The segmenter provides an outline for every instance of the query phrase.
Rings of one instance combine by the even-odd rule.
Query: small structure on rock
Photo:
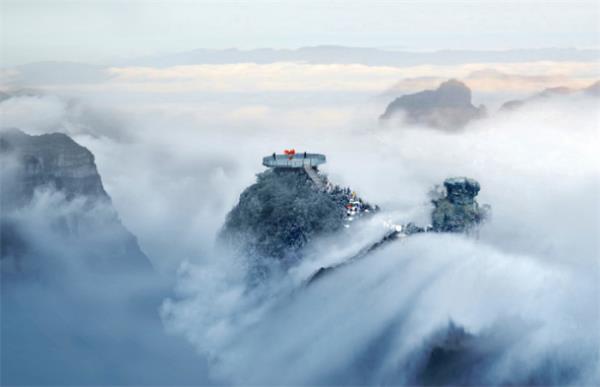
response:
[[[302,152],[304,153],[296,153],[294,149],[289,150],[285,150],[283,154],[278,154],[274,153],[269,156],[263,157],[262,164],[267,167],[274,168],[303,168],[306,166],[314,168],[326,162],[326,157],[322,154]]]
[[[274,153],[270,156],[263,157],[263,165],[275,169],[290,169],[288,168],[297,169],[303,168],[318,189],[323,190],[327,188],[327,182],[320,178],[319,174],[317,172],[317,167],[326,162],[326,157],[322,154],[302,152],[304,153],[296,153],[295,149],[286,149],[283,154],[278,154]]]
[[[440,232],[463,232],[468,231],[485,219],[489,211],[489,206],[485,205],[480,207],[475,198],[480,190],[480,185],[476,180],[465,177],[448,178],[444,182],[445,193],[439,198],[431,200],[435,207],[431,215],[433,231]]]
[[[224,225],[219,235],[219,239],[250,260],[251,265],[261,272],[268,272],[268,262],[278,261],[286,265],[295,262],[303,256],[303,249],[312,239],[349,228],[352,223],[363,216],[376,212],[378,207],[370,204],[349,188],[343,188],[330,182],[325,174],[319,172],[316,167],[325,163],[326,158],[323,154],[305,153],[297,153],[292,149],[280,154],[274,154],[263,158],[263,164],[269,169],[258,174],[256,182],[245,189],[240,196],[238,202],[228,214]]]

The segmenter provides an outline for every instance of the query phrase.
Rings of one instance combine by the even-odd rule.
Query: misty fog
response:
[[[77,290],[92,297],[81,303],[73,293],[66,307],[34,287],[19,295],[24,301],[49,305],[33,317],[21,308],[9,319],[15,324],[49,317],[50,330],[73,331],[83,338],[94,330],[94,316],[105,313],[110,302],[123,303],[124,314],[115,321],[116,328],[100,328],[113,341],[112,329],[133,343],[134,353],[160,353],[176,362],[165,375],[153,366],[169,360],[153,356],[139,361],[142,380],[119,374],[122,379],[155,384],[165,383],[304,384],[417,384],[429,345],[456,325],[472,336],[482,362],[476,375],[461,375],[460,381],[476,380],[487,383],[595,384],[600,380],[599,227],[600,203],[600,117],[598,99],[578,95],[531,102],[516,111],[497,111],[498,100],[522,97],[566,79],[570,86],[587,86],[597,74],[586,65],[560,67],[568,76],[535,81],[523,91],[490,79],[473,83],[474,104],[490,104],[489,115],[454,133],[396,122],[383,126],[377,119],[392,98],[381,98],[403,77],[466,77],[479,66],[457,66],[415,71],[348,66],[334,69],[319,65],[289,73],[290,67],[254,69],[244,85],[244,66],[226,65],[208,68],[112,69],[117,78],[88,85],[54,85],[0,102],[3,127],[17,127],[30,134],[64,132],[92,151],[106,190],[123,224],[136,236],[160,278],[117,278],[108,291],[75,281]],[[214,240],[243,189],[254,182],[256,174],[264,170],[261,157],[290,148],[327,154],[327,163],[320,169],[335,183],[352,188],[383,211],[356,227],[356,238],[341,234],[315,241],[305,261],[249,291],[246,287],[243,264]],[[469,176],[481,182],[480,203],[492,204],[492,217],[475,236],[436,234],[418,235],[393,243],[307,287],[305,281],[321,264],[339,262],[384,232],[383,222],[428,224],[431,207],[427,192],[449,176]],[[51,192],[44,192],[19,215],[34,239],[57,250],[44,253],[66,260],[95,245],[67,246],[55,243],[47,221],[71,206]],[[119,283],[139,284],[142,299],[156,297],[141,317],[121,295],[136,296],[136,290],[119,291]],[[93,360],[76,366],[86,382],[111,379],[110,371],[98,370]],[[55,342],[57,364],[81,358],[78,352]],[[532,77],[519,66],[503,65],[498,69]],[[74,313],[85,316],[63,327],[63,317]],[[88,346],[102,346],[103,337],[94,337]],[[125,361],[128,354],[119,354],[116,361]],[[24,350],[25,357],[36,350]]]

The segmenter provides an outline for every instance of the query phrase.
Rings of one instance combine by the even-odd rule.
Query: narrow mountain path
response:
[[[318,175],[318,174],[314,168],[307,164],[304,164],[304,169],[308,175],[315,184],[319,190],[324,190],[325,188],[325,184],[322,180]]]

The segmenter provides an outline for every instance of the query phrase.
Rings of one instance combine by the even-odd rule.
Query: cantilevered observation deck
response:
[[[326,159],[325,155],[313,153],[297,153],[292,155],[278,154],[264,157],[262,164],[267,167],[274,168],[313,168],[325,163]]]
[[[326,158],[324,154],[308,153],[297,153],[293,153],[283,154],[275,154],[263,158],[263,165],[272,168],[289,168],[304,169],[307,174],[319,190],[325,190],[327,187],[326,182],[321,179],[317,172],[316,167],[326,162]]]

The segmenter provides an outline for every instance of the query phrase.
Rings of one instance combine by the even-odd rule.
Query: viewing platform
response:
[[[308,153],[287,153],[285,154],[273,154],[273,155],[264,157],[262,164],[267,167],[274,168],[307,168],[316,167],[326,162],[326,158],[324,154]]]

